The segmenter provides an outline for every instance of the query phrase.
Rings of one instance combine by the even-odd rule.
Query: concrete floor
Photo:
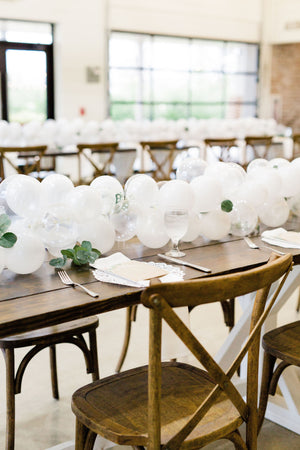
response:
[[[59,401],[52,399],[49,369],[48,351],[44,350],[34,358],[28,367],[23,380],[22,393],[16,396],[16,450],[69,450],[74,448],[71,442],[74,438],[74,429],[75,421],[70,406],[70,399],[72,394],[79,386],[89,383],[91,379],[86,373],[83,358],[78,348],[68,344],[58,345],[58,369],[60,397]],[[98,339],[99,357],[101,377],[112,374],[116,365],[122,344],[125,318],[125,311],[116,311],[101,316],[100,326],[98,330]],[[208,305],[202,308],[196,308],[191,315],[191,327],[198,337],[205,336],[201,343],[206,343],[212,353],[216,352],[228,332],[223,322],[220,305]],[[300,449],[300,436],[266,420],[259,438],[259,450]],[[138,309],[138,319],[133,328],[132,339],[127,358],[124,365],[124,369],[147,363],[147,352],[146,348],[147,334],[147,324],[146,311],[141,305]],[[0,361],[1,382],[0,387],[0,449],[4,449],[5,423],[5,397],[4,366],[3,357]],[[285,306],[280,314],[280,324],[299,319],[300,315],[296,313],[295,307],[297,299],[295,294]],[[205,447],[209,449],[233,449],[233,444],[226,441],[220,441]],[[17,353],[17,361],[25,352],[21,348]],[[101,443],[97,441],[97,449],[101,449]]]

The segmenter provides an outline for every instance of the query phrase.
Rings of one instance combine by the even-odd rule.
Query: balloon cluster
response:
[[[287,221],[290,210],[294,214],[300,216],[300,157],[292,162],[279,158],[269,161],[262,159],[253,160],[248,166],[247,172],[238,164],[221,162],[211,165],[198,158],[188,157],[181,162],[176,173],[176,180],[157,182],[146,174],[138,174],[130,177],[123,188],[118,180],[109,176],[98,177],[88,186],[84,185],[75,187],[68,177],[57,174],[49,175],[41,182],[27,175],[13,175],[5,179],[0,185],[0,214],[6,213],[11,219],[10,230],[17,235],[17,243],[10,249],[0,249],[0,272],[5,267],[16,273],[24,274],[33,272],[41,266],[45,258],[45,248],[54,256],[61,256],[60,250],[73,247],[78,241],[87,240],[102,253],[108,252],[116,241],[126,241],[135,236],[148,248],[162,248],[169,240],[164,225],[164,213],[171,209],[186,209],[189,213],[189,227],[182,241],[189,242],[195,240],[200,235],[212,240],[222,239],[229,233],[238,236],[244,236],[252,233],[260,222],[269,227],[279,227]],[[225,212],[223,206],[225,200],[230,200],[233,206],[231,212]]]

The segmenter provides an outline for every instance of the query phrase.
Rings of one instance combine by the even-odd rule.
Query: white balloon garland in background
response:
[[[244,236],[253,232],[257,226],[259,221],[269,227],[277,227],[283,225],[288,218],[290,211],[295,215],[300,217],[300,157],[292,162],[279,158],[268,161],[261,159],[254,160],[248,165],[247,172],[237,164],[221,162],[211,165],[198,158],[191,157],[183,159],[177,170],[176,179],[157,183],[148,175],[140,174],[130,177],[123,188],[117,179],[109,176],[98,177],[88,186],[75,187],[68,177],[58,174],[51,174],[41,182],[29,176],[21,175],[13,175],[5,179],[0,185],[0,214],[8,214],[11,220],[9,231],[15,232],[18,239],[15,245],[8,249],[0,248],[0,274],[4,267],[18,274],[24,274],[36,271],[45,262],[45,248],[54,256],[61,256],[60,251],[74,246],[77,241],[89,240],[93,246],[103,253],[110,251],[116,241],[126,241],[135,236],[148,248],[160,248],[167,244],[169,239],[164,228],[164,212],[169,209],[180,208],[189,210],[189,227],[182,240],[186,242],[192,241],[201,235],[207,239],[220,240],[230,233],[236,236]],[[222,211],[221,206],[222,200],[232,200],[233,208],[229,213]]]

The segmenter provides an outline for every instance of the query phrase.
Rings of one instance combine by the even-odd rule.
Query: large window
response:
[[[0,43],[1,105],[0,118],[12,121],[23,123],[33,120],[37,120],[42,121],[48,118],[54,118],[53,71],[53,28],[51,24],[46,23],[0,20]]]
[[[161,118],[174,119],[195,117],[196,118],[233,118],[255,116],[257,103],[258,53],[258,45],[254,44],[153,35],[112,31],[110,36],[109,45],[109,92],[110,116],[116,120],[128,118],[137,119],[154,119]]]

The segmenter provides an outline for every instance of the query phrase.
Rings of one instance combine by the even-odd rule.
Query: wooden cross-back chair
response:
[[[294,134],[293,137],[293,150],[292,159],[294,159],[298,157],[300,157],[300,134]]]
[[[176,147],[178,140],[166,140],[162,141],[145,141],[139,142],[143,150],[148,152],[153,163],[154,167],[152,173],[153,178],[157,181],[170,180],[172,172],[174,171],[174,161],[176,157],[180,150]]]
[[[230,149],[237,146],[236,139],[234,138],[205,138],[204,140],[205,146],[205,150],[206,156],[208,151],[214,147],[218,147],[220,149],[218,153],[214,152],[215,156],[217,157],[219,161],[224,162],[237,162],[232,159],[232,158],[230,154]]]
[[[0,147],[0,178],[2,181],[5,177],[4,162],[5,160],[17,173],[27,175],[32,174],[34,171],[37,175],[38,179],[41,168],[41,160],[45,153],[47,149],[47,145],[39,145],[41,146],[13,147]],[[13,153],[18,153],[18,160],[11,159],[10,155]],[[19,160],[19,163],[21,158],[23,160],[22,164],[18,164]]]
[[[284,282],[292,266],[292,255],[279,257],[272,254],[269,263],[261,267],[238,273],[173,283],[154,283],[143,291],[141,298],[142,303],[149,308],[149,366],[140,367],[115,375],[85,386],[73,394],[72,409],[76,416],[76,450],[91,450],[97,434],[120,445],[130,445],[137,449],[160,450],[198,449],[213,441],[224,438],[231,440],[237,449],[256,449],[258,412],[257,407],[259,342],[261,326],[275,301]],[[246,294],[257,290],[253,307],[249,337],[227,371],[223,371],[213,358],[178,317],[176,313],[176,307],[185,306],[192,307]],[[177,362],[161,362],[161,339],[162,319],[166,321],[206,370],[194,366]],[[247,400],[245,401],[231,380],[246,354],[248,355]],[[274,294],[265,308],[271,284],[282,278]],[[242,439],[238,429],[244,421],[246,425],[246,442]]]
[[[111,167],[114,159],[115,153],[119,145],[119,142],[112,142],[108,143],[97,143],[93,144],[83,143],[77,144],[78,152],[78,183],[80,184],[84,181],[82,175],[81,159],[81,155],[90,163],[94,170],[92,179],[102,175],[112,175]],[[96,159],[94,154],[101,155],[101,159],[100,161]]]
[[[269,150],[272,144],[273,136],[246,136],[245,139],[246,149],[248,145],[249,146],[252,147],[254,154],[254,158],[267,158]],[[258,149],[260,150],[258,153]]]

